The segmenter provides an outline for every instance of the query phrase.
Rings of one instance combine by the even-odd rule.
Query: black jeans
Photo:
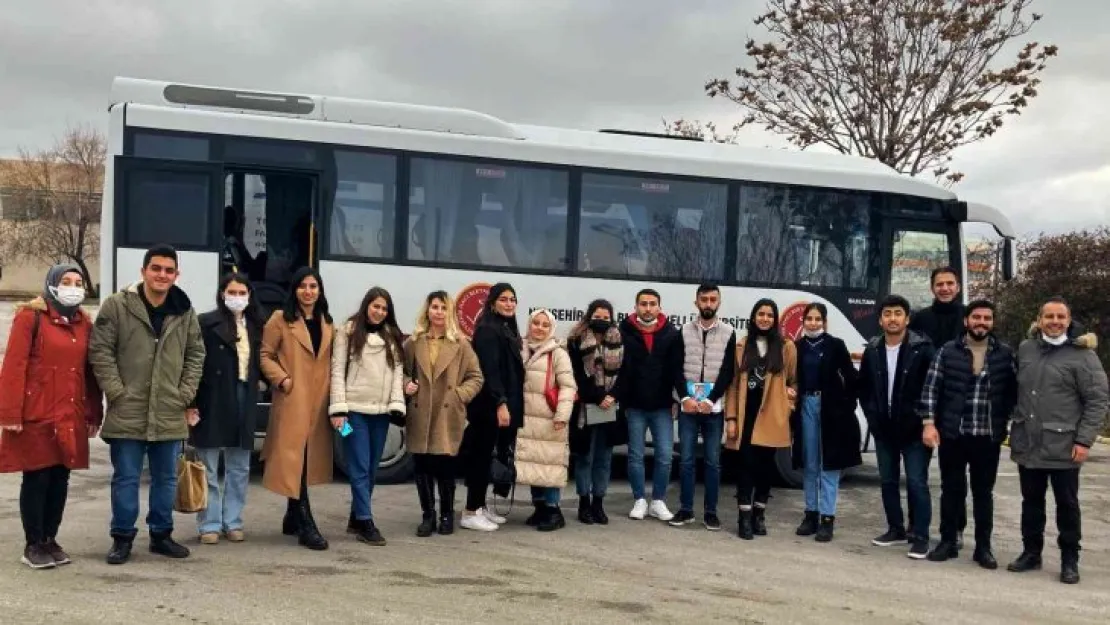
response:
[[[745,443],[740,446],[738,460],[739,471],[736,496],[740,506],[749,506],[755,504],[766,505],[770,497],[772,481],[777,472],[775,465],[775,455],[778,449]]]
[[[941,540],[955,542],[965,523],[968,474],[970,479],[975,527],[976,547],[989,548],[993,527],[993,491],[996,481],[1001,448],[1001,444],[988,436],[962,436],[955,439],[943,439],[937,451],[941,475],[940,528]]]
[[[467,489],[466,508],[467,512],[474,512],[486,506],[486,497],[490,482],[490,466],[495,449],[499,459],[506,462],[515,445],[518,429],[512,426],[504,428],[498,427],[495,417],[484,423],[471,421],[465,431],[463,446],[466,450],[464,471]]]
[[[61,464],[34,471],[24,472],[20,492],[20,512],[27,545],[41,544],[48,540],[56,538],[62,519],[67,498],[70,470]]]
[[[453,481],[455,478],[455,473],[456,457],[444,454],[413,454],[414,465],[414,469],[416,473],[430,476],[442,482],[447,481]]]
[[[1044,534],[1046,523],[1046,493],[1050,482],[1056,502],[1056,521],[1058,532],[1058,546],[1063,551],[1079,551],[1081,538],[1081,514],[1078,496],[1080,469],[1032,469],[1019,466],[1019,474],[1022,496],[1022,510],[1021,527],[1024,550],[1029,553],[1041,555],[1044,545]]]

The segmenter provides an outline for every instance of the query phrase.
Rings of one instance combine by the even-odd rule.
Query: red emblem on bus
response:
[[[456,296],[456,314],[460,328],[469,338],[473,335],[478,319],[481,314],[492,285],[488,283],[473,283],[461,289]]]
[[[794,303],[782,310],[780,317],[780,329],[783,336],[793,341],[798,341],[804,331],[804,314],[805,308],[810,302],[802,301]]]

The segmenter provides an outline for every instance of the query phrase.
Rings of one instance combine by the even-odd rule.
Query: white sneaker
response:
[[[460,527],[471,530],[485,532],[492,532],[498,530],[499,526],[487,518],[481,512],[471,515],[463,514],[460,523]]]
[[[629,515],[630,518],[636,520],[643,520],[648,510],[648,502],[644,499],[637,499]]]
[[[498,525],[502,525],[508,522],[506,518],[495,513],[488,507],[483,507],[480,512],[486,519]]]
[[[652,500],[649,511],[650,516],[665,522],[672,520],[674,516],[668,509],[664,501],[662,500]]]

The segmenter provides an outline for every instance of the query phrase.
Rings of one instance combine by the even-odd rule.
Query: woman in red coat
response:
[[[92,322],[79,306],[86,296],[82,278],[76,266],[58,265],[48,272],[43,295],[19,307],[13,321],[0,377],[0,473],[23,472],[19,509],[27,541],[22,562],[33,568],[48,568],[69,563],[70,559],[55,540],[66,502],[70,470],[89,468],[89,438],[96,436],[103,418],[102,395],[88,366],[86,353]]]

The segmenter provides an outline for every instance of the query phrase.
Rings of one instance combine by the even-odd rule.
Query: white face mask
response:
[[[249,296],[224,296],[224,302],[229,310],[236,313],[244,311],[248,305],[249,301]]]
[[[804,330],[805,336],[811,339],[815,339],[818,338],[824,334],[824,329],[819,329],[815,331],[808,330]]]
[[[52,294],[59,304],[69,307],[76,306],[84,301],[86,294],[84,288],[75,286],[60,286],[56,287],[50,287]]]
[[[1064,344],[1068,339],[1066,332],[1057,337],[1050,337],[1042,332],[1042,337],[1044,341],[1050,345],[1056,346],[1060,346]]]

